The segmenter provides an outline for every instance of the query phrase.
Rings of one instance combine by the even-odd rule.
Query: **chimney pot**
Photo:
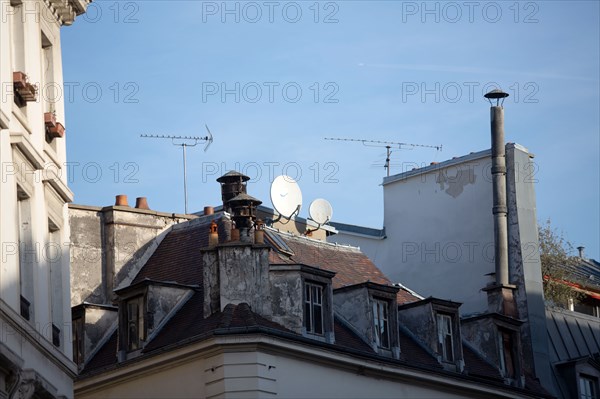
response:
[[[214,208],[211,206],[205,206],[204,209],[204,215],[206,216],[213,215],[214,213]]]
[[[126,195],[120,194],[122,195],[116,195],[115,207],[116,206],[129,206],[128,203],[127,195]]]
[[[578,246],[577,249],[579,253],[579,257],[583,259],[585,258],[585,252],[584,254],[585,247],[583,246]]]
[[[137,197],[136,199],[136,203],[135,208],[139,209],[143,209],[148,210],[150,209],[148,205],[147,198],[145,197]]]
[[[213,247],[214,246],[218,245],[219,241],[218,234],[218,227],[217,223],[213,220],[211,223],[209,233],[209,246]]]
[[[260,245],[264,244],[264,232],[263,227],[264,229],[264,224],[261,219],[258,219],[255,224],[254,239],[255,244],[260,244]]]

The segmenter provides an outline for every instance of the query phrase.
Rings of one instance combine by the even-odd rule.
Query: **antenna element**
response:
[[[323,138],[326,140],[336,141],[340,141],[361,142],[364,146],[375,147],[386,147],[386,159],[384,167],[387,171],[387,176],[390,177],[390,158],[392,153],[391,148],[405,149],[402,147],[408,147],[415,148],[419,147],[424,148],[434,148],[439,151],[443,150],[442,149],[442,145],[436,146],[437,145],[432,145],[416,144],[400,142],[393,142],[374,140],[361,139],[345,138]]]
[[[203,137],[193,136],[184,136],[162,135],[149,135],[143,134],[139,136],[142,138],[171,139],[173,145],[182,146],[183,162],[184,204],[185,214],[189,213],[188,212],[187,187],[187,174],[186,147],[195,147],[200,142],[207,142],[204,148],[204,152],[206,152],[213,141],[213,137],[207,125],[205,125],[208,135]]]

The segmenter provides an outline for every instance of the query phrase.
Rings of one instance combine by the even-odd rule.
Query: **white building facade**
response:
[[[485,150],[384,178],[383,183],[384,205],[384,226],[381,230],[337,223],[333,223],[339,234],[329,237],[327,241],[356,245],[393,281],[405,284],[424,296],[433,296],[463,303],[461,310],[463,316],[482,314],[488,310],[488,294],[486,288],[495,281],[494,236],[491,151]],[[525,354],[526,362],[539,378],[545,387],[552,386],[550,377],[542,280],[539,253],[535,193],[534,187],[536,166],[531,153],[524,147],[510,142],[506,145],[507,183],[509,276],[511,285],[515,286],[514,294],[519,317],[524,323],[521,332],[523,341],[531,342],[531,352]]]
[[[64,109],[60,33],[61,25],[71,25],[77,16],[85,12],[88,0],[43,1],[39,0],[0,0],[0,9],[0,161],[2,177],[0,184],[0,239],[2,259],[0,265],[0,398],[72,397],[76,368],[72,361],[69,270],[69,230],[67,204],[74,196],[67,186]]]

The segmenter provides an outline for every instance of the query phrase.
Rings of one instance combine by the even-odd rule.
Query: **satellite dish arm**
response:
[[[284,219],[285,217],[286,221],[281,223],[283,224],[287,224],[292,218],[293,217],[299,215],[300,210],[302,205],[298,205],[296,208],[289,217],[281,214],[275,219],[266,219],[266,221],[267,225],[271,226],[275,223],[280,222],[283,217]]]
[[[310,218],[308,219],[313,221],[316,223],[317,223],[317,227],[314,229],[307,229],[304,233],[304,234],[302,235],[307,236],[318,230],[324,225],[325,225],[330,222],[329,216],[323,224],[318,223]]]

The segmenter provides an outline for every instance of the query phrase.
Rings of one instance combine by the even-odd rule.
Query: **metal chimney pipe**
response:
[[[579,253],[579,258],[583,259],[585,256],[585,251],[584,253],[585,247],[583,246],[578,246],[577,249]]]
[[[509,96],[500,90],[494,90],[484,95],[491,103],[490,115],[491,119],[492,169],[493,193],[493,206],[495,254],[495,265],[496,283],[501,286],[509,285],[508,252],[507,204],[506,193],[506,162],[504,136],[504,114],[502,105],[499,101]],[[492,104],[492,99],[496,99],[496,105]]]

